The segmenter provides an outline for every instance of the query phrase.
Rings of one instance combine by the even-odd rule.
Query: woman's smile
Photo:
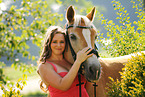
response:
[[[51,45],[52,54],[62,54],[63,50],[64,52],[65,46],[65,39],[63,35],[61,34],[57,34],[53,37]]]

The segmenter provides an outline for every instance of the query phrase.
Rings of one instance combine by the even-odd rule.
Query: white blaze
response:
[[[83,29],[83,31],[82,32],[85,39],[88,45],[88,47],[92,48],[91,43],[91,33],[89,29]]]

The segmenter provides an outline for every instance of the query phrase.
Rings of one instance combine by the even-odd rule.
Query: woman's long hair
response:
[[[38,64],[43,64],[47,61],[45,60],[48,59],[51,55],[52,54],[51,45],[50,47],[53,38],[55,34],[58,34],[59,33],[64,35],[66,45],[67,45],[66,41],[65,30],[64,31],[61,27],[57,26],[50,26],[47,31],[45,35],[45,37],[43,46],[42,51],[40,57],[38,61]],[[47,88],[49,87],[45,87],[43,86],[44,82],[42,80],[40,83],[40,87],[43,91],[47,93],[48,92]],[[39,71],[36,72],[39,74]]]
[[[50,26],[47,31],[46,33],[44,42],[42,51],[40,57],[38,61],[38,63],[45,63],[46,62],[46,58],[47,60],[51,55],[52,51],[50,46],[53,38],[55,34],[58,34],[59,33],[64,35],[65,41],[66,43],[65,30],[64,31],[61,27],[57,26]]]

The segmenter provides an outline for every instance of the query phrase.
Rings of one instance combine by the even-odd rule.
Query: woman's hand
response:
[[[88,54],[93,50],[88,47],[87,47],[83,49],[78,52],[77,55],[76,61],[80,62],[81,64],[83,62],[88,58],[94,54],[92,53],[93,54]]]

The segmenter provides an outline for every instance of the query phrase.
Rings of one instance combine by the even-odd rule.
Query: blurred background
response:
[[[104,14],[102,15],[106,18],[105,19],[111,20],[117,25],[121,25],[117,18],[116,10],[114,10],[115,7],[112,2],[114,0],[0,0],[0,29],[1,37],[0,56],[1,77],[1,81],[5,82],[4,83],[4,84],[9,83],[7,90],[9,90],[9,87],[13,86],[18,88],[19,92],[24,96],[22,97],[46,97],[46,94],[40,90],[39,85],[39,81],[40,79],[36,71],[37,69],[37,61],[39,57],[43,38],[46,31],[49,26],[54,25],[64,26],[66,22],[65,16],[67,8],[71,5],[73,5],[76,11],[76,14],[85,15],[95,6],[97,10],[96,15],[94,20],[94,24],[98,30],[98,39],[104,39],[99,37],[99,35],[105,38],[106,39],[107,37],[107,31],[104,27],[104,26],[98,18],[97,13]],[[136,10],[133,8],[133,3],[129,0],[118,0],[121,4],[127,11],[129,18],[130,22],[138,21],[138,19],[139,19],[135,13]],[[96,44],[102,57],[112,57],[103,47],[99,42],[97,43],[96,41]],[[113,42],[110,40],[104,40],[104,43],[108,44]],[[0,95],[2,95],[4,91],[0,90]],[[132,24],[136,29],[137,25]],[[137,4],[140,2],[136,1],[135,3]],[[18,83],[21,86],[17,86]],[[24,87],[19,87],[22,86]]]

